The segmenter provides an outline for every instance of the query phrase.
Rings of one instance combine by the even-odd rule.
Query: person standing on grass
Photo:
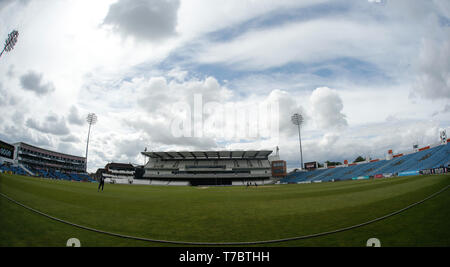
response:
[[[104,183],[104,178],[105,177],[101,176],[99,181],[98,192],[99,192],[101,186],[101,188],[103,193]]]

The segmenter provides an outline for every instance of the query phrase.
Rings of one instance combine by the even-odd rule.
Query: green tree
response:
[[[326,161],[327,165],[327,166],[331,167],[329,166],[338,166],[343,164],[340,162],[334,162]]]
[[[364,160],[366,159],[361,156],[359,156],[352,162],[354,163],[366,161]]]

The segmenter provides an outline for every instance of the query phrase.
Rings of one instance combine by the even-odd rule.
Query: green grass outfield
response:
[[[171,187],[105,184],[105,191],[97,193],[97,184],[72,182],[0,174],[0,192],[26,205],[55,217],[81,225],[116,233],[160,240],[200,242],[236,242],[259,241],[287,238],[329,231],[362,223],[398,210],[423,199],[450,184],[450,175],[423,176],[313,184],[291,185],[276,185],[252,187]],[[383,246],[450,246],[450,189],[419,205],[381,221],[344,232],[314,238],[254,246],[328,246],[365,246],[368,238],[378,238]],[[0,246],[65,246],[68,239],[73,237],[78,238],[83,246],[182,246],[131,240],[97,233],[67,225],[36,214],[0,196]]]

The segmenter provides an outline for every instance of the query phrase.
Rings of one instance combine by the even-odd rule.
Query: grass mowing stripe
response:
[[[303,236],[272,240],[259,241],[237,242],[198,242],[176,241],[160,240],[124,235],[91,228],[65,221],[60,219],[41,212],[16,201],[1,193],[0,192],[0,196],[5,198],[29,210],[56,221],[80,228],[86,230],[92,231],[98,233],[124,238],[150,242],[163,243],[187,245],[252,245],[261,244],[278,243],[291,241],[311,238],[316,237],[323,236],[346,231],[350,230],[377,222],[393,216],[398,214],[406,210],[416,206],[432,198],[448,189],[448,184],[447,186],[422,200],[421,200],[406,207],[386,215],[374,219],[363,223],[330,231],[324,232]]]
[[[307,199],[300,193],[293,202],[284,200],[278,202],[279,196],[276,197],[276,202],[272,196],[260,196],[244,192],[245,198],[240,197],[239,192],[233,195],[233,199],[224,198],[217,194],[196,196],[183,199],[186,205],[174,203],[182,196],[177,195],[153,198],[151,194],[149,199],[130,200],[131,196],[122,199],[116,195],[102,195],[102,202],[108,202],[108,206],[126,205],[129,212],[121,210],[123,213],[136,219],[140,216],[146,217],[143,213],[146,208],[151,209],[155,206],[162,207],[162,210],[154,210],[154,215],[158,217],[165,218],[169,217],[166,207],[180,214],[190,215],[200,218],[206,214],[202,214],[202,210],[211,210],[207,215],[210,217],[219,216],[225,212],[229,214],[240,213],[234,215],[247,216],[253,216],[258,212],[264,211],[264,214],[270,215],[274,213],[277,215],[290,214],[294,213],[300,216],[305,213],[315,212],[330,209],[335,209],[336,199],[326,195],[324,197],[320,192],[316,192],[317,197],[312,198],[310,195]],[[86,196],[86,192],[64,193],[64,197],[58,197],[58,191],[41,191],[38,196],[36,188],[30,188],[27,190],[21,186],[20,190],[24,190],[35,193],[36,197],[32,197],[29,201],[22,199],[10,194],[14,198],[25,203],[33,203],[33,206],[50,213],[66,212],[72,206],[58,205],[51,206],[46,204],[49,199],[59,203],[80,207],[80,212],[90,213],[93,211],[99,212],[114,217],[115,209],[106,210],[100,203],[92,203],[96,201],[81,201],[77,200],[78,195],[82,193]],[[339,197],[339,207],[361,205],[365,203],[369,200],[373,202],[379,200],[365,192],[354,192],[354,195],[348,193]],[[393,193],[399,195],[405,193],[391,186],[390,191],[397,191]],[[380,198],[385,198],[389,196],[386,190],[383,197],[375,191],[371,191]],[[277,207],[276,212],[269,209],[272,207]],[[95,190],[90,190],[95,192],[93,196],[98,196]],[[76,209],[70,211],[76,213]],[[266,204],[270,201],[270,206]],[[20,193],[25,196],[29,196],[22,193]]]
[[[205,201],[211,200],[214,204],[212,208],[215,209],[220,208],[220,204],[224,204],[223,201],[225,198],[228,201],[235,200],[235,196],[253,196],[257,202],[258,201],[264,200],[264,195],[264,191],[273,192],[272,190],[282,192],[280,193],[285,193],[286,190],[278,190],[281,189],[288,189],[287,191],[297,190],[301,191],[306,188],[305,192],[312,189],[320,191],[321,187],[315,185],[310,187],[275,187],[268,190],[265,188],[262,190],[258,190],[248,191],[244,188],[213,188],[210,190],[205,190],[201,193],[197,193],[201,191],[194,188],[168,188],[167,190],[163,190],[166,188],[158,188],[165,196],[164,201],[171,202],[168,206],[169,207],[174,204],[174,201],[170,201],[170,198],[177,197],[177,199],[189,200],[192,199],[199,204],[203,204],[200,209],[204,209],[206,212],[201,216],[200,220],[193,218],[189,215],[198,214],[199,213],[187,214],[186,213],[185,217],[190,218],[190,223],[195,224],[200,222],[199,229],[196,231],[189,231],[189,226],[193,228],[196,226],[189,225],[184,225],[187,233],[182,234],[176,233],[177,225],[167,225],[171,231],[164,231],[166,229],[157,228],[154,232],[150,232],[144,236],[153,236],[152,233],[157,233],[161,231],[163,232],[162,237],[166,236],[169,237],[179,236],[180,237],[191,237],[188,239],[193,239],[198,238],[198,234],[205,231],[205,226],[210,226],[212,229],[215,221],[221,217],[214,217],[218,213],[208,214],[208,205],[205,206]],[[138,200],[145,200],[151,190],[154,194],[152,187],[146,187],[120,186],[115,186],[110,188],[113,194],[109,195],[109,198],[114,197],[116,198],[121,197],[121,201],[127,200],[130,198],[136,200],[136,195]],[[79,183],[63,183],[63,186],[81,188],[80,191],[81,192],[85,191],[87,186],[92,191],[92,186],[87,185]],[[218,233],[210,235],[207,239],[212,240],[218,236],[223,236],[223,230],[227,227],[226,223],[214,230]],[[238,232],[234,235],[230,235],[230,237],[236,236],[236,235],[242,238],[249,231],[235,231]],[[275,206],[271,206],[265,207],[268,203],[258,205],[262,207],[260,209],[267,208],[264,210],[269,210],[275,207],[279,207],[278,202]],[[252,237],[264,236],[264,231],[260,231],[255,233],[257,235],[247,235],[249,241],[251,236]],[[411,178],[396,178],[391,180],[385,180],[385,182],[398,181],[398,182],[405,181],[405,179],[413,179]],[[364,181],[358,181],[356,182],[349,182],[348,186],[354,187],[358,183],[362,183],[360,185],[365,185]],[[253,213],[249,213],[251,219],[257,219],[263,214]],[[272,212],[272,216],[266,216],[266,222],[270,223],[269,219],[276,218],[278,214]],[[41,185],[31,178],[30,182],[35,186]],[[233,225],[228,225],[228,230],[237,228]],[[435,178],[443,183],[446,179],[442,177],[438,179],[434,177]],[[258,227],[258,221],[257,223],[252,224],[250,228]],[[354,209],[348,209],[351,211],[345,211],[349,214],[354,213]],[[268,232],[273,232],[274,227],[269,227]],[[323,214],[323,221],[327,221],[326,214]],[[323,187],[329,187],[332,189],[333,187],[323,183]],[[102,195],[89,193],[92,196],[97,197]],[[126,226],[131,222],[126,220],[126,223],[120,226]],[[137,218],[135,217],[130,218],[132,221],[139,218],[139,215]],[[107,215],[108,219],[114,219],[116,218]],[[49,183],[52,184],[49,180],[44,187],[47,187]],[[128,207],[130,202],[128,200],[125,205]],[[144,216],[140,219],[147,219],[149,218]],[[7,180],[10,181],[20,181],[20,178],[17,180]],[[0,182],[5,185],[3,178]],[[419,181],[424,179],[415,179],[415,181]],[[253,208],[257,206],[256,204],[252,204]],[[4,191],[4,185],[0,189]],[[295,220],[291,223],[295,226]],[[147,232],[141,230],[141,233],[147,233]],[[119,230],[122,230],[123,228],[119,226]],[[232,219],[227,222],[234,222]],[[245,206],[240,208],[245,210]],[[152,206],[148,208],[152,211]],[[249,230],[248,226],[247,228],[243,230]],[[174,214],[175,217],[180,215]],[[337,183],[341,188],[341,184]],[[36,187],[32,190],[36,191]],[[248,205],[248,203],[244,203],[244,205]],[[264,219],[264,215],[260,218]],[[312,216],[312,220],[313,220],[315,216]],[[238,220],[237,221],[239,223],[243,223]],[[88,193],[84,192],[85,196]],[[133,193],[133,196],[128,194]],[[252,211],[247,209],[247,212]],[[280,231],[275,231],[279,234]],[[120,210],[122,213],[123,211],[121,208]],[[432,180],[426,181],[431,182]],[[415,193],[414,189],[412,192]],[[291,228],[291,233],[293,232]],[[25,181],[21,181],[23,183]],[[60,184],[57,186],[61,186]],[[178,224],[178,228],[180,227]]]

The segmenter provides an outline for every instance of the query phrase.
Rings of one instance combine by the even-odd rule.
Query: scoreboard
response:
[[[304,163],[304,169],[308,170],[309,171],[317,169],[318,163],[316,162],[307,162],[309,163]]]
[[[12,160],[14,157],[14,146],[11,145],[0,140],[0,157],[7,158]]]
[[[276,160],[278,161],[273,161],[271,162],[272,172],[272,176],[275,177],[285,177],[287,174],[287,166],[286,161],[280,160]]]

